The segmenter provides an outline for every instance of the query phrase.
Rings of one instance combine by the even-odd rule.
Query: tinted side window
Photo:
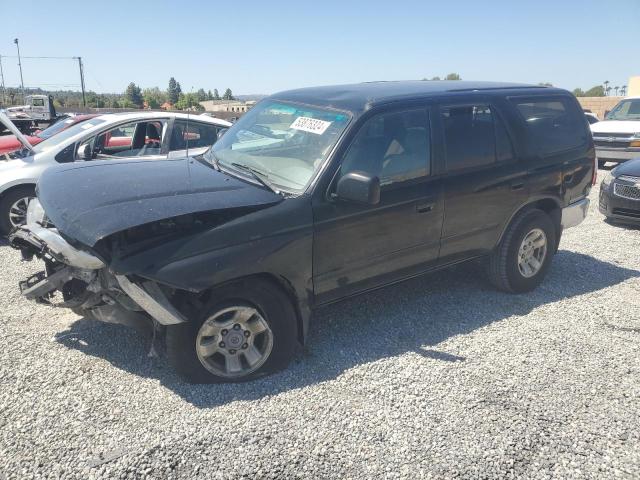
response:
[[[344,158],[341,169],[341,175],[354,171],[363,171],[372,176],[379,176],[382,187],[426,176],[430,174],[430,134],[428,114],[425,109],[379,114],[368,120],[358,132]]]
[[[532,146],[536,146],[542,155],[549,154],[577,147],[583,145],[586,139],[586,131],[583,115],[570,105],[568,99],[562,98],[536,98],[534,99],[512,99],[526,123]]]
[[[446,158],[447,171],[452,171],[491,164],[496,161],[496,135],[493,113],[488,105],[441,106],[441,113],[445,136]],[[502,148],[504,148],[504,142],[509,141],[503,126],[500,137]]]
[[[187,140],[189,148],[210,147],[217,139],[217,133],[220,128],[214,125],[201,123],[192,121],[188,122],[181,120],[176,120],[174,124],[170,145],[170,151],[183,150],[187,148]]]

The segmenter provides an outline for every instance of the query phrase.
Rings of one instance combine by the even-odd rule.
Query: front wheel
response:
[[[294,353],[297,339],[296,314],[290,300],[278,287],[266,281],[251,280],[237,282],[212,290],[210,300],[192,322],[168,326],[166,333],[167,354],[170,362],[182,377],[192,383],[214,383],[248,381],[286,367]]]
[[[28,186],[23,186],[11,190],[3,195],[0,201],[0,234],[4,235],[8,235],[12,229],[25,223],[28,204],[31,199],[35,197],[34,187]]]
[[[550,267],[551,261],[556,249],[556,230],[550,217],[544,211],[533,209],[522,213],[514,219],[508,228],[500,244],[489,258],[488,274],[491,281],[498,289],[509,292],[520,293],[531,291],[541,283]]]

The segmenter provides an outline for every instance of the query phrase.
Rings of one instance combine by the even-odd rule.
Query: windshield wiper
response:
[[[250,176],[256,180],[264,186],[273,192],[277,194],[282,193],[276,187],[267,180],[267,175],[261,171],[249,166],[240,163],[232,162],[231,165],[244,171],[250,174]]]
[[[219,171],[221,170],[219,166],[219,161],[218,159],[213,152],[212,148],[211,148],[201,156],[211,165],[212,165],[215,170]]]

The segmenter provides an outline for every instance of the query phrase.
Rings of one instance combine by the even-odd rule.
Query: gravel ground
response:
[[[592,213],[582,225],[566,232],[548,279],[533,294],[517,296],[498,293],[486,285],[480,268],[473,264],[414,280],[323,309],[316,314],[308,347],[284,373],[242,385],[194,386],[182,383],[171,371],[164,359],[147,357],[148,340],[123,327],[102,324],[21,300],[15,282],[38,268],[36,263],[20,263],[18,252],[0,245],[0,466],[0,479],[53,478],[498,478],[640,478],[640,230],[608,225],[597,211],[597,189],[592,194]]]

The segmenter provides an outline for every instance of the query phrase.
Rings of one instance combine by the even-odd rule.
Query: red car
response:
[[[87,114],[83,115],[77,115],[66,119],[60,120],[47,128],[39,132],[32,136],[26,136],[26,138],[31,145],[34,146],[56,134],[76,124],[82,122],[100,115],[101,114]],[[0,136],[0,156],[20,149],[22,146],[19,140],[13,135],[6,136]]]

